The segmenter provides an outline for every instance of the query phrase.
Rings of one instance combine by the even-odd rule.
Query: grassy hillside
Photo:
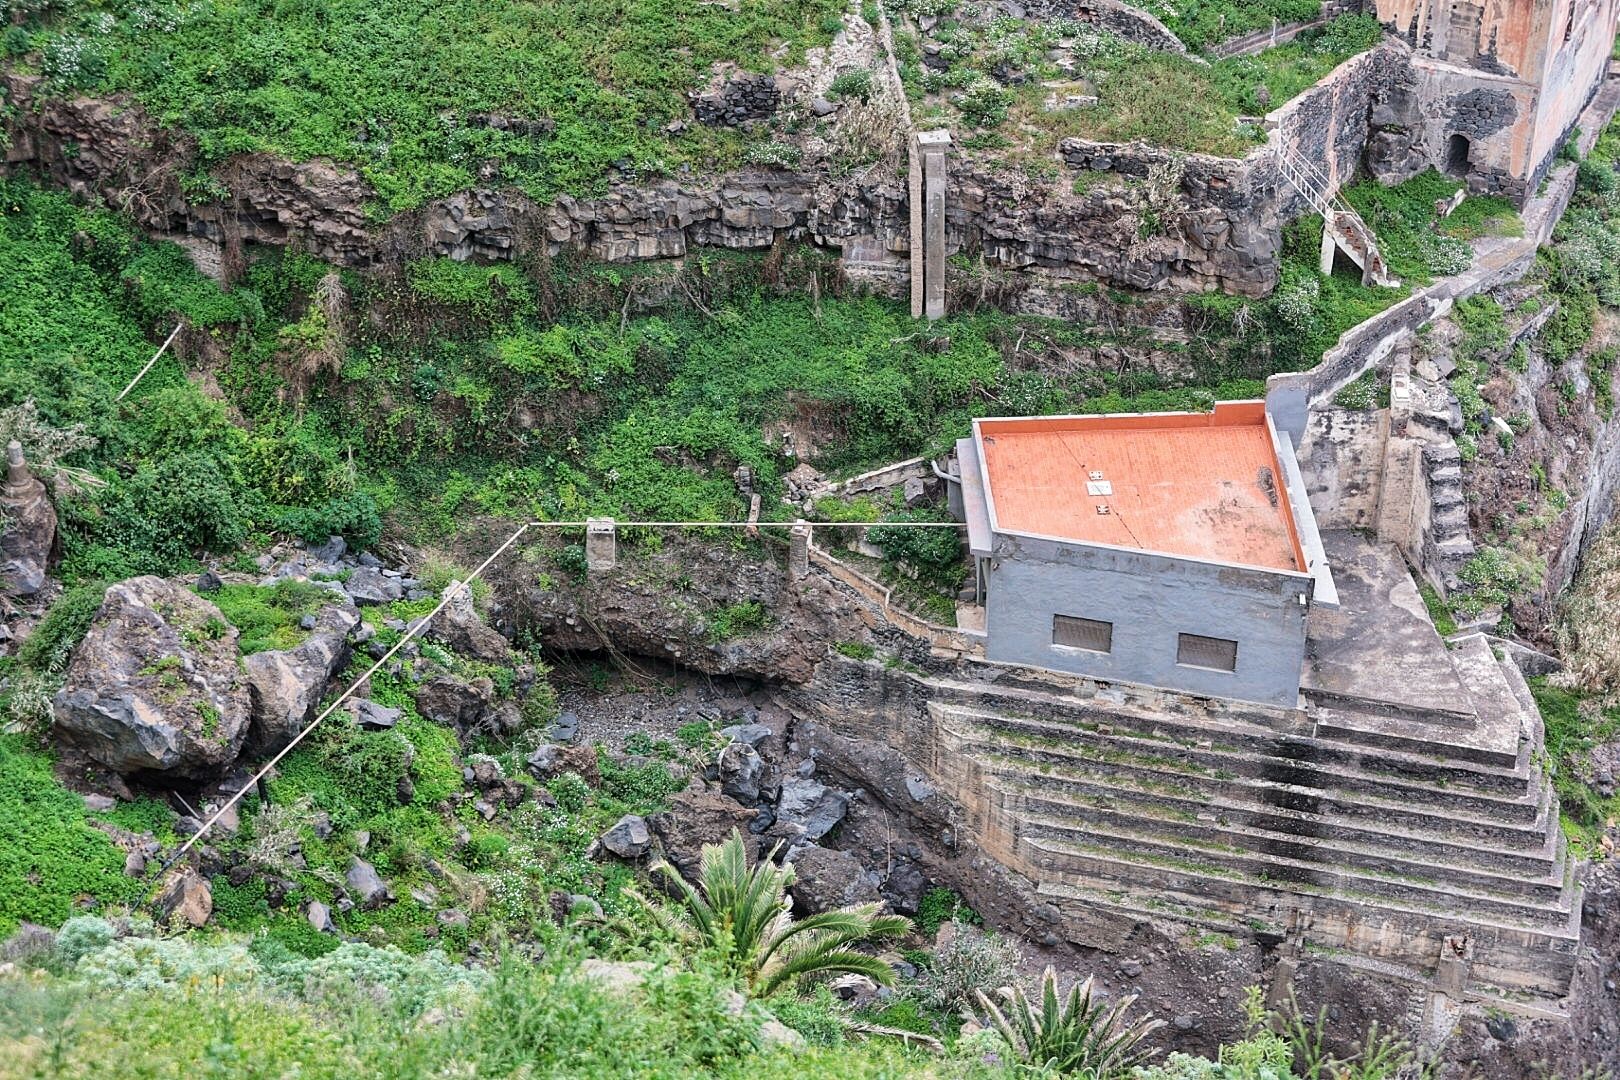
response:
[[[43,0],[15,6],[34,17],[4,34],[3,48],[16,62],[39,69],[61,92],[130,93],[164,122],[195,134],[204,166],[247,151],[270,151],[300,160],[321,156],[355,164],[376,189],[384,212],[404,209],[493,177],[543,198],[596,191],[618,170],[669,173],[681,164],[734,163],[741,146],[737,137],[696,127],[671,137],[664,125],[689,116],[684,94],[705,85],[716,63],[763,71],[831,38],[843,5],[835,0],[744,0],[727,6],[692,0],[440,0],[317,0],[294,4],[265,0],[154,1],[131,4],[86,0]]]

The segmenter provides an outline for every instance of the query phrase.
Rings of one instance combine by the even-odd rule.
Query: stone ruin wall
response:
[[[1505,195],[1521,203],[1536,190],[1608,69],[1620,11],[1618,0],[1531,0],[1485,5],[1460,1],[1443,8],[1433,0],[1376,0],[1377,18],[1414,48],[1414,77],[1389,95],[1377,124],[1381,131],[1368,164],[1379,180],[1401,179],[1428,166],[1466,176],[1473,191]],[[1453,137],[1467,140],[1467,163],[1454,161]]]

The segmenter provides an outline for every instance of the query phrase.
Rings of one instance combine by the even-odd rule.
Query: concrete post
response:
[[[791,528],[788,561],[788,577],[790,581],[801,581],[809,574],[809,550],[812,534],[811,525],[802,519],[797,519]]]
[[[912,311],[914,317],[941,318],[945,313],[946,245],[946,205],[950,135],[946,129],[914,133],[911,142],[909,183],[911,236]]]
[[[587,518],[586,551],[587,567],[589,571],[610,571],[616,567],[616,522],[611,518]]]
[[[1329,278],[1332,274],[1337,245],[1332,235],[1331,226],[1328,219],[1324,217],[1320,256],[1320,262],[1319,269],[1322,276]]]

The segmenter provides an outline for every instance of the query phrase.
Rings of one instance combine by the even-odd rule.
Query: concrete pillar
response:
[[[616,522],[611,518],[587,518],[586,551],[587,567],[589,571],[609,571],[616,567]]]
[[[788,561],[788,577],[790,581],[801,581],[809,574],[809,549],[812,533],[811,525],[802,519],[797,519],[791,528]]]
[[[1324,216],[1319,269],[1322,276],[1326,277],[1332,274],[1337,245],[1332,235],[1328,219]]]
[[[914,317],[941,318],[945,313],[946,252],[945,246],[948,164],[951,136],[946,129],[913,133],[910,149],[909,193],[910,197],[912,313]]]

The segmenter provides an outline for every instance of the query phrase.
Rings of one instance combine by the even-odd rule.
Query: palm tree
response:
[[[676,912],[640,898],[661,924],[709,949],[757,995],[763,996],[812,973],[849,972],[862,974],[882,985],[892,985],[893,972],[887,963],[849,947],[861,941],[904,934],[911,925],[904,917],[880,914],[880,904],[862,904],[794,920],[786,890],[796,878],[792,866],[778,867],[771,862],[776,850],[750,869],[741,833],[736,829],[724,844],[703,846],[698,886],[694,889],[669,863],[660,861],[651,868],[668,879],[682,905]]]
[[[1065,1005],[1059,1001],[1056,972],[1049,966],[1042,977],[1041,1004],[1038,1009],[1028,1000],[1021,987],[1003,987],[997,992],[1006,1006],[1006,1012],[981,990],[975,993],[1003,1039],[1025,1063],[1061,1074],[1080,1073],[1098,1080],[1120,1080],[1152,1055],[1139,1044],[1165,1022],[1157,1019],[1124,1023],[1123,1015],[1137,999],[1134,995],[1118,999],[1112,1006],[1094,998],[1092,977],[1073,987]]]

